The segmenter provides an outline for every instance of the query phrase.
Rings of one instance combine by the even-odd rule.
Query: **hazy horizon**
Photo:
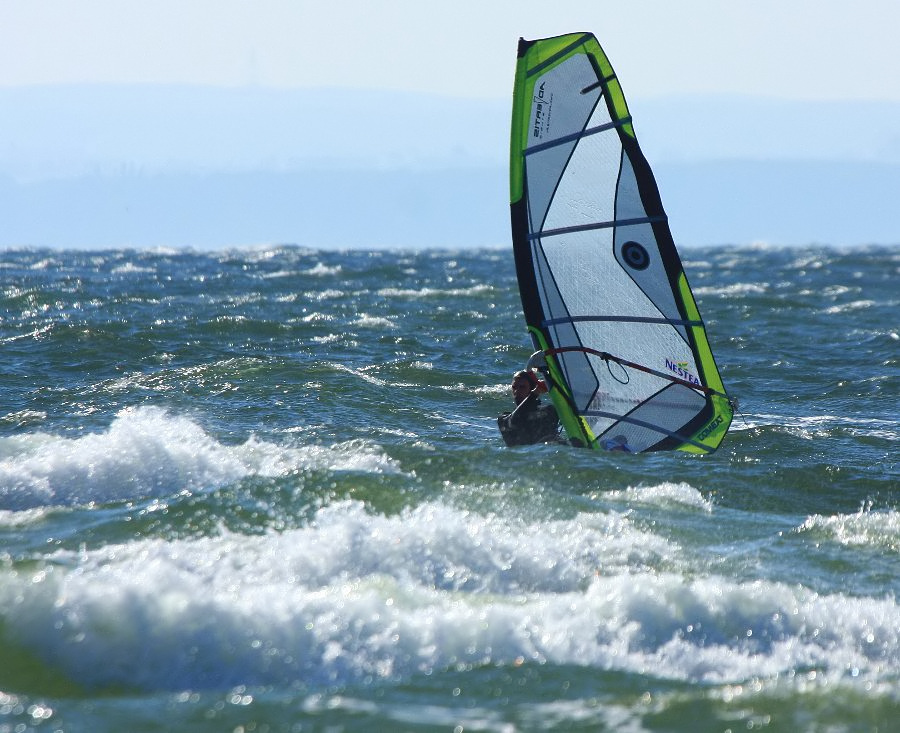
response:
[[[159,246],[218,248],[274,242],[323,247],[482,246],[508,243],[508,100],[472,99],[411,92],[206,87],[193,85],[88,85],[0,88],[0,188],[0,246],[90,247]],[[676,242],[683,246],[726,243],[847,244],[900,242],[900,222],[893,199],[900,188],[900,101],[809,102],[718,94],[628,98],[640,143],[655,172]]]

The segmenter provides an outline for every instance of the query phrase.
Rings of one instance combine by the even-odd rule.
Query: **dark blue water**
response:
[[[717,454],[613,455],[558,446],[506,449],[496,433],[495,416],[509,406],[508,380],[530,354],[509,250],[335,252],[282,247],[239,251],[4,251],[0,255],[3,402],[0,406],[0,730],[424,731],[629,730],[889,730],[900,717],[900,474],[896,461],[900,418],[900,248],[704,248],[681,253],[727,389],[740,400],[740,413]]]

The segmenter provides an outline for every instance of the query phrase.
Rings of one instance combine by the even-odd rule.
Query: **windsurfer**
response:
[[[539,394],[546,391],[546,385],[537,376],[533,370],[528,369],[516,373],[513,377],[511,389],[516,408],[511,412],[505,412],[498,417],[498,427],[507,446],[554,442],[558,441],[559,419],[553,404],[544,404],[540,401]]]

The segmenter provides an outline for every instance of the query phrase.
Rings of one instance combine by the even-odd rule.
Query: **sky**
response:
[[[176,83],[287,88],[332,88],[423,91],[461,97],[506,98],[510,94],[517,37],[533,38],[586,30],[596,34],[622,75],[626,69],[630,97],[694,93],[761,95],[798,100],[900,100],[900,60],[896,38],[900,22],[900,3],[896,0],[730,0],[642,0],[638,2],[603,0],[456,0],[442,4],[417,0],[88,0],[0,0],[0,87],[73,83]]]
[[[900,242],[900,220],[894,200],[900,185],[900,0],[455,0],[443,3],[407,0],[0,0],[0,239],[0,245],[86,246],[96,243],[222,245],[274,240],[318,244],[334,233],[334,245],[372,243],[371,231],[384,232],[385,247],[403,232],[407,243],[501,243],[508,238],[507,162],[509,111],[518,39],[587,31],[596,34],[623,84],[643,150],[654,167],[678,240],[699,243],[766,241]],[[366,200],[372,205],[367,220],[336,234],[333,211]],[[457,177],[464,166],[474,171],[465,182]],[[425,183],[418,177],[425,168],[433,174]]]

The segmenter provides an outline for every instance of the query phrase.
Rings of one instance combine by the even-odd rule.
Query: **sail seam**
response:
[[[664,222],[668,219],[664,216],[653,216],[628,219],[622,219],[611,221],[572,226],[545,230],[528,234],[528,239],[533,240],[565,234],[609,228],[642,224]]]
[[[632,118],[629,116],[617,121],[614,121],[578,132],[572,133],[531,147],[525,150],[523,154],[526,156],[548,149],[595,134],[617,128],[631,122]]]

